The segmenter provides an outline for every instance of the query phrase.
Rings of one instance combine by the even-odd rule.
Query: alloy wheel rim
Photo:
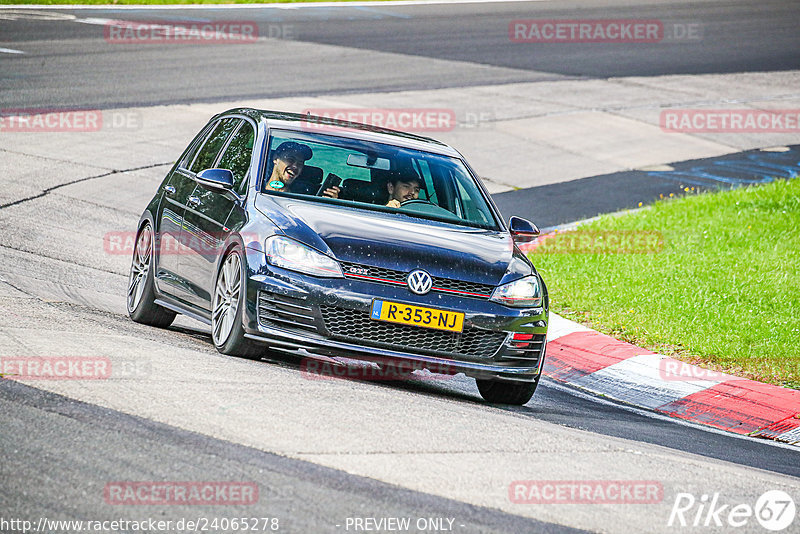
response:
[[[149,223],[142,228],[138,236],[132,260],[128,286],[127,301],[128,311],[133,312],[139,305],[141,301],[149,272],[152,252],[152,233]]]
[[[212,331],[215,344],[219,346],[226,342],[235,324],[238,307],[241,284],[241,267],[238,255],[234,253],[227,258],[220,272],[215,289],[212,311]]]

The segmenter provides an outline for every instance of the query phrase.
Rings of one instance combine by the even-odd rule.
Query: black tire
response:
[[[540,375],[532,382],[515,382],[495,380],[486,380],[476,379],[477,386],[481,395],[487,402],[495,404],[506,404],[522,406],[528,402],[532,397],[538,385]]]
[[[165,328],[172,324],[177,314],[172,311],[155,304],[154,275],[152,267],[154,251],[154,243],[152,227],[150,223],[146,221],[137,234],[131,264],[126,302],[128,314],[133,321],[161,328]]]
[[[243,322],[246,293],[245,276],[245,268],[239,248],[237,245],[228,252],[222,262],[211,292],[212,296],[212,339],[217,350],[223,354],[254,359],[259,359],[265,352],[264,346],[245,338]],[[231,287],[231,281],[226,285],[226,277],[231,275],[232,271],[226,268],[231,261],[235,261],[237,265],[238,278],[235,302],[236,309],[231,312],[218,310],[220,304],[226,305],[220,302],[220,293]],[[222,318],[223,313],[231,315],[227,318],[231,322],[229,331],[226,333],[219,330],[228,330]],[[234,304],[229,299],[227,306]]]

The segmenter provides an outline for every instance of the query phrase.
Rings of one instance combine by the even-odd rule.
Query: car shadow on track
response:
[[[501,410],[519,417],[524,417],[606,436],[657,445],[681,451],[798,477],[797,450],[787,447],[777,447],[754,440],[707,430],[701,427],[675,421],[665,417],[654,417],[641,410],[633,410],[628,406],[609,399],[599,400],[589,395],[558,384],[547,378],[542,380],[532,400],[523,406],[515,406],[485,403],[481,398],[473,381],[462,375],[438,375],[416,372],[399,380],[384,376],[379,381],[364,374],[364,363],[356,360],[341,362],[330,359],[314,359],[315,361],[328,362],[330,366],[316,368],[339,376],[309,376],[309,358],[295,354],[266,351],[258,363],[276,365],[305,376],[308,380],[348,380],[370,384],[379,387],[459,402],[465,402]],[[174,325],[169,328],[209,347],[216,355],[209,331],[201,327]]]
[[[439,397],[484,404],[473,381],[462,375],[449,375],[433,373],[426,371],[403,372],[397,369],[382,369],[373,364],[359,360],[330,358],[308,354],[304,355],[276,350],[266,349],[259,359],[260,363],[276,365],[297,372],[310,381],[331,380],[344,380],[363,383],[369,383],[377,386]],[[168,329],[180,333],[204,344],[213,349],[214,345],[209,330],[199,327],[174,324]]]

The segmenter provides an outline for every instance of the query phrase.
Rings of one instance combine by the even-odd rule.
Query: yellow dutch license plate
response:
[[[464,313],[410,305],[380,300],[374,300],[372,304],[371,318],[377,320],[456,332],[463,332]]]

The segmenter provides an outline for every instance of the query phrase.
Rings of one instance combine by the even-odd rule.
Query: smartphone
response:
[[[322,196],[323,192],[330,188],[339,186],[343,180],[333,173],[329,173],[315,196]]]

